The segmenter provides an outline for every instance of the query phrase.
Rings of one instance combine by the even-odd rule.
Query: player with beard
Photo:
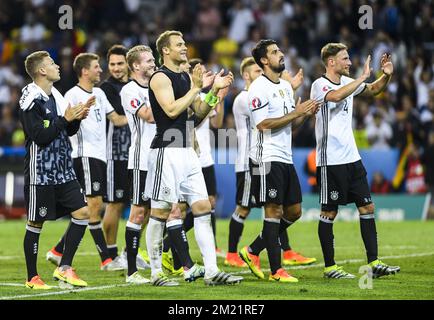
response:
[[[373,277],[395,274],[401,270],[398,266],[389,266],[378,259],[378,252],[377,235],[374,212],[374,204],[372,203],[366,171],[362,163],[355,141],[352,129],[353,103],[354,97],[359,96],[372,97],[384,91],[393,73],[393,65],[389,54],[383,54],[381,60],[382,75],[375,81],[371,83],[365,83],[371,73],[369,55],[366,61],[361,75],[356,80],[349,77],[351,62],[346,46],[341,43],[330,43],[321,48],[321,58],[326,70],[325,74],[312,83],[311,92],[311,99],[323,100],[324,104],[316,116],[316,124],[315,128],[317,145],[317,178],[320,189],[320,196],[321,210],[318,228],[318,233],[325,261],[324,278],[355,278],[334,262],[334,246],[333,223],[338,211],[338,206],[354,202],[359,212],[361,233],[366,251],[368,265],[372,271]]]
[[[273,281],[290,283],[299,281],[287,273],[281,266],[281,250],[279,240],[279,234],[283,232],[301,217],[301,205],[302,197],[299,181],[292,161],[292,129],[306,118],[315,114],[319,107],[319,102],[309,100],[301,103],[300,99],[295,103],[293,90],[289,82],[281,78],[281,73],[285,70],[284,56],[274,40],[260,40],[251,52],[256,63],[263,70],[263,74],[251,83],[248,92],[248,101],[252,116],[253,130],[250,152],[250,167],[252,178],[252,192],[257,204],[264,205],[265,213],[262,232],[250,246],[243,248],[240,252],[240,256],[258,278],[264,279],[264,275],[258,264],[260,251],[266,247],[271,270],[269,280]]]
[[[250,208],[257,205],[252,201],[251,186],[251,176],[249,168],[249,154],[251,138],[251,114],[248,103],[248,90],[252,82],[262,74],[262,70],[256,63],[253,57],[247,57],[242,62],[240,66],[240,73],[245,82],[245,88],[236,97],[234,101],[233,108],[238,143],[237,152],[237,158],[235,166],[237,191],[236,194],[236,201],[237,205],[229,223],[229,241],[228,252],[224,261],[225,265],[236,267],[243,267],[247,265],[239,258],[237,247],[242,234],[245,220],[250,212]],[[304,265],[314,263],[316,259],[303,256],[291,248],[286,230],[279,235],[281,247],[283,254],[282,265]],[[287,70],[282,72],[281,78],[290,82],[292,88],[295,92],[299,86],[300,87],[303,81],[303,72],[301,68],[293,78]]]
[[[124,178],[128,175],[128,151],[131,141],[131,135],[128,125],[119,127],[115,126],[112,121],[108,121],[107,138],[107,187],[105,199],[107,203],[103,220],[103,227],[109,253],[111,260],[121,259],[118,255],[117,236],[119,221],[126,203],[129,201],[129,187],[128,180]],[[106,95],[110,103],[119,115],[125,115],[121,102],[120,93],[121,89],[128,81],[128,67],[126,59],[127,49],[121,45],[113,45],[107,52],[108,69],[110,76],[102,83],[100,87]]]

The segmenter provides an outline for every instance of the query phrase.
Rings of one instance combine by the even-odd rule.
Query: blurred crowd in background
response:
[[[23,61],[28,54],[36,50],[48,50],[61,69],[61,80],[55,85],[63,94],[77,82],[72,69],[73,58],[80,52],[93,52],[100,55],[103,70],[107,71],[106,53],[111,44],[120,43],[128,47],[144,43],[155,49],[155,40],[163,30],[173,29],[182,31],[187,44],[189,58],[200,57],[205,61],[207,68],[216,71],[222,68],[230,69],[236,76],[236,81],[225,101],[224,128],[235,128],[231,109],[233,100],[244,84],[239,74],[239,66],[242,59],[250,54],[255,43],[262,38],[276,39],[286,58],[286,68],[294,75],[301,67],[304,72],[304,85],[295,93],[303,99],[309,98],[310,84],[325,71],[320,59],[320,48],[328,42],[343,42],[348,46],[352,65],[351,75],[357,77],[368,54],[372,55],[372,68],[378,72],[381,55],[385,52],[391,53],[395,72],[387,91],[372,99],[355,99],[353,124],[355,137],[359,148],[383,149],[396,148],[406,157],[406,166],[414,158],[423,164],[428,183],[434,185],[433,171],[434,125],[434,34],[433,1],[371,1],[337,0],[330,1],[272,0],[81,0],[74,1],[56,0],[0,1],[0,146],[21,146],[24,142],[24,136],[18,120],[18,102],[21,88],[30,81],[25,72]],[[314,118],[294,133],[293,143],[295,147],[315,147]],[[60,30],[59,25],[59,7],[65,4],[70,5],[73,11],[73,30]],[[364,4],[371,5],[373,13],[373,29],[363,30],[359,28],[359,7]]]

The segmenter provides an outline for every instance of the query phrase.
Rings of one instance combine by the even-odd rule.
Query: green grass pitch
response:
[[[376,300],[387,299],[434,299],[434,222],[407,221],[403,222],[377,222],[380,257],[388,264],[401,266],[401,272],[396,275],[373,280],[371,289],[361,289],[359,285],[361,274],[358,269],[366,263],[365,254],[358,223],[337,221],[334,225],[336,261],[344,266],[346,270],[356,275],[357,279],[345,280],[322,279],[322,256],[318,238],[316,222],[300,222],[289,228],[289,236],[292,247],[305,255],[316,257],[319,262],[307,267],[296,267],[288,268],[289,272],[300,279],[298,284],[281,284],[257,279],[246,269],[228,268],[223,265],[224,258],[218,258],[218,264],[224,270],[243,275],[245,280],[239,285],[234,286],[206,287],[201,278],[193,283],[185,283],[181,278],[179,287],[169,288],[153,287],[149,285],[140,286],[126,285],[124,272],[104,272],[99,270],[100,259],[88,230],[74,260],[74,266],[81,277],[90,284],[85,290],[71,291],[54,288],[49,291],[33,291],[24,287],[26,272],[22,246],[25,229],[25,221],[2,221],[0,225],[0,299],[33,299],[37,300],[78,299],[149,299],[177,300],[182,299],[235,300],[362,299]],[[67,221],[47,222],[40,237],[38,268],[39,273],[48,284],[56,285],[51,276],[55,267],[45,260],[45,254],[58,240],[67,226]],[[248,220],[245,224],[244,232],[240,245],[245,245],[252,241],[262,227],[262,222],[258,220]],[[217,220],[218,246],[227,249],[228,228],[229,220]],[[190,230],[189,235],[192,258],[201,262],[200,254],[194,239],[194,233]],[[118,235],[120,248],[124,247],[124,231],[125,221],[121,222]],[[266,253],[262,252],[261,257],[262,266],[267,278],[269,273]],[[150,271],[145,269],[144,274],[150,276]]]

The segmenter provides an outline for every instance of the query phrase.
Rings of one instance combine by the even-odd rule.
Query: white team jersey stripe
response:
[[[249,206],[250,195],[251,189],[251,176],[249,171],[246,171],[245,174],[244,187],[242,200],[241,202],[242,206],[247,207]]]
[[[112,160],[108,160],[107,163],[107,197],[108,201],[114,201],[114,161]]]
[[[37,182],[37,177],[36,173],[37,167],[36,168],[37,162],[37,154],[38,148],[34,141],[32,144],[30,150],[30,184],[36,184]]]
[[[83,138],[81,128],[79,128],[79,130],[77,132],[77,153],[78,157],[83,157]]]
[[[82,164],[84,176],[85,186],[86,194],[88,195],[92,193],[91,170],[90,172],[89,158],[85,157],[82,158]]]
[[[265,202],[266,198],[266,174],[265,165],[261,163],[259,167],[260,175],[260,202]]]
[[[29,220],[31,221],[35,221],[36,214],[35,216],[36,208],[36,186],[34,185],[30,185],[29,192],[30,199],[29,202]]]
[[[137,169],[136,170],[140,169],[140,156],[141,150],[140,145],[141,147],[142,131],[141,122],[137,115],[133,115],[133,119],[136,131],[135,139],[134,144],[135,144],[134,153],[133,159],[134,159],[133,165],[133,169]]]
[[[156,171],[155,176],[153,192],[153,199],[158,199],[159,192],[161,183],[162,175],[162,170],[164,154],[164,148],[160,148],[158,149],[157,160]]]
[[[140,198],[140,170],[136,169],[134,169],[133,172],[133,204],[139,204]]]

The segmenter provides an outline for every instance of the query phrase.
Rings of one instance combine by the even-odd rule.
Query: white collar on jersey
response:
[[[20,108],[24,111],[30,110],[34,105],[34,99],[41,99],[44,101],[48,101],[49,97],[42,88],[39,87],[36,83],[32,82],[26,86],[22,90],[22,95],[19,101]],[[65,99],[59,91],[53,86],[51,92],[56,102],[57,111],[58,115],[62,115],[63,117],[64,112],[68,105],[67,101]]]

